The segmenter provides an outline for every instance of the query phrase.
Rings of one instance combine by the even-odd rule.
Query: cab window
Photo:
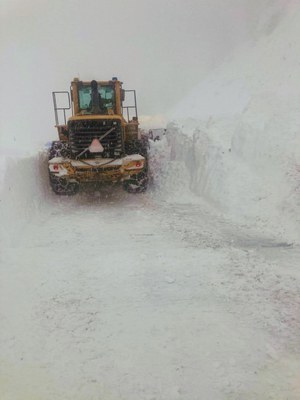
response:
[[[115,95],[114,88],[111,86],[99,86],[98,89],[99,94],[101,97],[103,107],[106,114],[111,108],[115,113]],[[79,99],[79,107],[80,111],[84,111],[89,112],[91,109],[91,86],[89,85],[84,85],[78,89]]]

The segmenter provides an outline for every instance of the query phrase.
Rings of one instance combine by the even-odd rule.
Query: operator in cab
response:
[[[105,114],[106,112],[106,108],[103,103],[101,96],[98,89],[98,85],[97,81],[93,80],[92,82],[91,80],[91,99],[89,107],[89,111],[90,110],[92,114]]]

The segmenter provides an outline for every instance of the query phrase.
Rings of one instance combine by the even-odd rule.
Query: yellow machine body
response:
[[[122,83],[116,77],[109,81],[81,81],[76,77],[71,83],[70,96],[68,92],[53,92],[54,108],[59,141],[53,142],[50,150],[49,161],[49,170],[51,186],[57,194],[72,194],[73,190],[64,190],[65,187],[76,187],[80,184],[92,182],[96,183],[129,181],[137,188],[140,177],[145,175],[147,168],[147,145],[140,137],[135,90],[125,91],[122,87]],[[69,98],[69,107],[58,107],[56,96],[63,93],[68,94]],[[132,92],[134,104],[129,106],[124,104],[126,92]],[[58,114],[62,110],[64,114],[64,123],[59,123]],[[66,110],[71,110],[72,116],[66,119]],[[143,179],[144,184],[143,191],[145,188],[145,179]]]

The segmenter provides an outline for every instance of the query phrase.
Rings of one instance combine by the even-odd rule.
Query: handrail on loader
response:
[[[59,111],[63,110],[64,124],[65,126],[67,123],[66,114],[66,110],[70,110],[71,108],[70,93],[67,91],[54,91],[56,92],[52,92],[53,102],[55,116],[55,120],[57,127],[59,124],[58,110]],[[57,94],[67,94],[68,102],[68,107],[58,107],[57,104],[57,100],[56,98]]]

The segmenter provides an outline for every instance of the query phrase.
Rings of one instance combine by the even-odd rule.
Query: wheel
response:
[[[68,143],[59,141],[53,141],[51,145],[51,147],[49,151],[49,160],[55,157],[61,157],[65,158],[69,157],[70,151]]]
[[[131,178],[123,182],[123,187],[127,192],[132,193],[137,193],[146,192],[148,185],[148,151],[149,145],[148,141],[142,140],[134,140],[125,144],[125,151],[127,155],[138,154],[142,155],[145,159],[146,164],[144,170],[136,175],[132,175]]]
[[[79,186],[78,182],[70,182],[66,179],[57,177],[50,173],[50,184],[52,189],[55,194],[60,195],[64,195],[71,196],[76,194],[79,190]]]
[[[147,190],[148,184],[148,177],[147,170],[133,176],[129,179],[123,182],[123,188],[129,193],[139,193],[144,192]]]
[[[139,154],[147,158],[148,154],[149,145],[148,141],[142,140],[135,140],[125,143],[125,153],[128,155],[135,154]]]

